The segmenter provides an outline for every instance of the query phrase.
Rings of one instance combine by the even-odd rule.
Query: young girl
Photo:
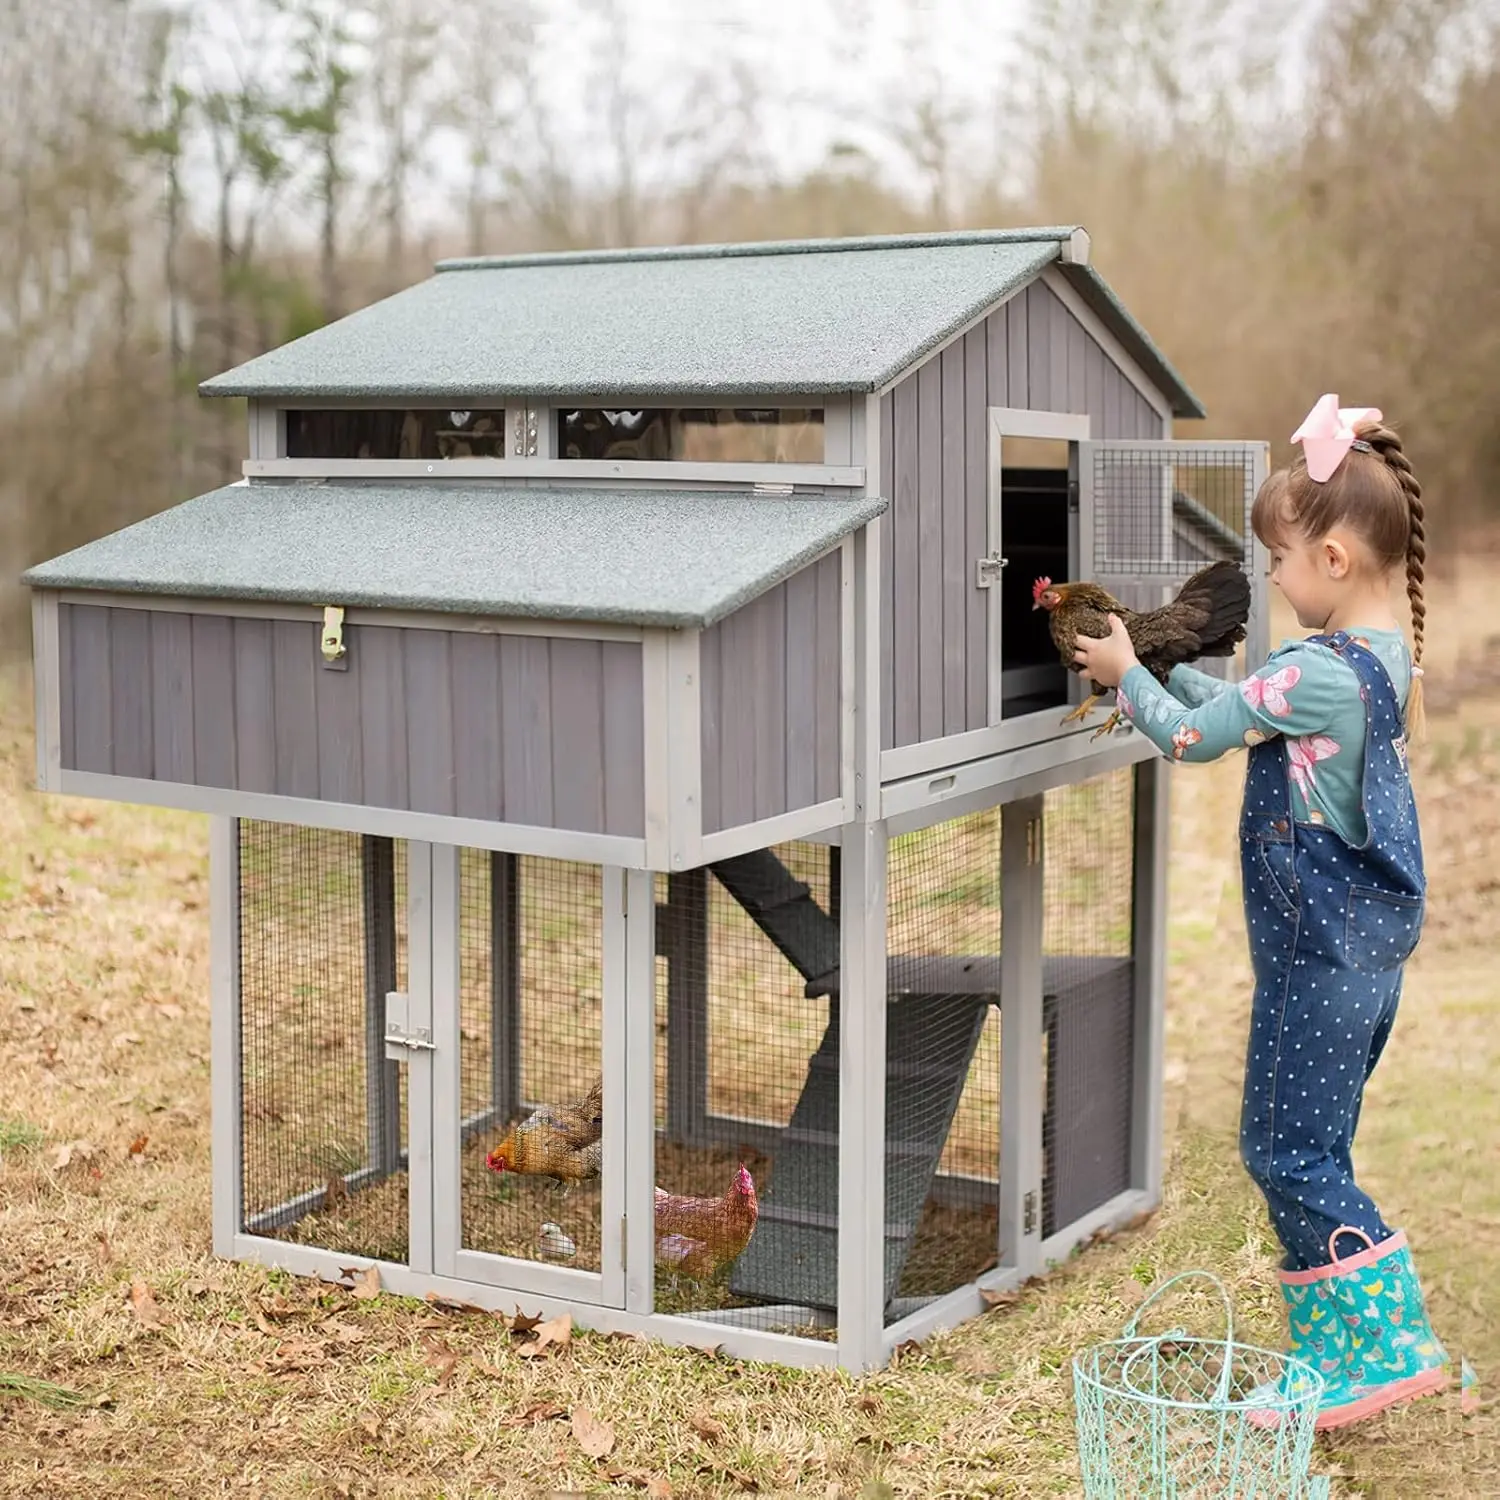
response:
[[[1325,395],[1293,436],[1303,454],[1264,484],[1253,506],[1253,530],[1271,552],[1271,576],[1313,637],[1275,650],[1265,667],[1236,686],[1179,666],[1165,691],[1139,663],[1118,618],[1106,639],[1078,638],[1077,659],[1098,683],[1118,687],[1118,707],[1152,742],[1179,761],[1206,762],[1242,745],[1250,749],[1240,828],[1244,899],[1255,984],[1241,1123],[1241,1159],[1265,1197],[1285,1255],[1280,1279],[1289,1314],[1291,1350],[1326,1377],[1316,1425],[1336,1427],[1445,1384],[1447,1357],[1429,1324],[1404,1233],[1393,1231],[1354,1177],[1351,1155],[1364,1087],[1388,1039],[1402,989],[1403,966],[1421,935],[1426,889],[1422,847],[1406,762],[1407,727],[1420,724],[1424,543],[1422,492],[1399,440],[1376,409],[1339,409],[1336,395]],[[1415,662],[1390,607],[1390,584],[1403,568],[1412,611]]]

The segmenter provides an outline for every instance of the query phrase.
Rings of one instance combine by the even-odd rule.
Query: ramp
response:
[[[802,976],[812,994],[814,985],[827,982],[836,974],[840,960],[839,924],[815,902],[807,885],[797,880],[771,849],[762,849],[712,864],[709,868],[765,935]]]

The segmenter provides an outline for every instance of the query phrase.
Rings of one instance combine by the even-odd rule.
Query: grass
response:
[[[903,1355],[892,1369],[860,1381],[577,1333],[556,1357],[529,1359],[498,1320],[380,1296],[373,1299],[211,1259],[209,1235],[206,828],[196,816],[33,795],[27,682],[15,672],[0,687],[0,1373],[0,1496],[527,1496],[614,1493],[733,1494],[1076,1495],[1068,1360],[1076,1349],[1116,1334],[1154,1278],[1201,1265],[1226,1279],[1245,1337],[1274,1344],[1279,1336],[1270,1229],[1235,1160],[1235,1128],[1248,979],[1233,863],[1239,762],[1176,774],[1172,841],[1166,1203],[1149,1224],[1093,1246],[1012,1303]],[[1433,593],[1432,738],[1413,756],[1432,876],[1432,913],[1390,1049],[1370,1089],[1358,1149],[1360,1171],[1391,1217],[1411,1231],[1441,1337],[1477,1369],[1486,1398],[1500,1379],[1500,1040],[1494,911],[1500,884],[1500,693],[1470,621],[1484,618],[1496,576],[1477,570]],[[1341,1496],[1500,1496],[1500,1416],[1492,1398],[1465,1417],[1455,1392],[1318,1442],[1317,1465]],[[1084,861],[1074,870],[1049,846],[1049,879],[1101,898],[1086,938],[1108,953],[1121,921]],[[608,1458],[589,1458],[575,1434],[580,1406],[614,1427]],[[57,1387],[88,1404],[57,1408],[33,1397]],[[944,917],[914,899],[903,907],[914,926]],[[974,941],[998,940],[998,911],[991,905]],[[1211,1305],[1195,1296],[1181,1315],[1207,1326]],[[963,909],[987,909],[982,881]]]

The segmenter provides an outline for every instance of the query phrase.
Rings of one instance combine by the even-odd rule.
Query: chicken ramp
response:
[[[817,904],[808,885],[798,880],[771,849],[761,849],[709,865],[715,877],[808,984],[809,995],[815,986],[825,985],[836,975],[840,960],[839,923]]]

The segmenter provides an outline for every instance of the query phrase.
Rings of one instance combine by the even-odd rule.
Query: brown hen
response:
[[[569,1105],[540,1105],[527,1119],[512,1127],[485,1159],[491,1171],[548,1176],[565,1186],[599,1177],[602,1164],[602,1075],[582,1098]]]

